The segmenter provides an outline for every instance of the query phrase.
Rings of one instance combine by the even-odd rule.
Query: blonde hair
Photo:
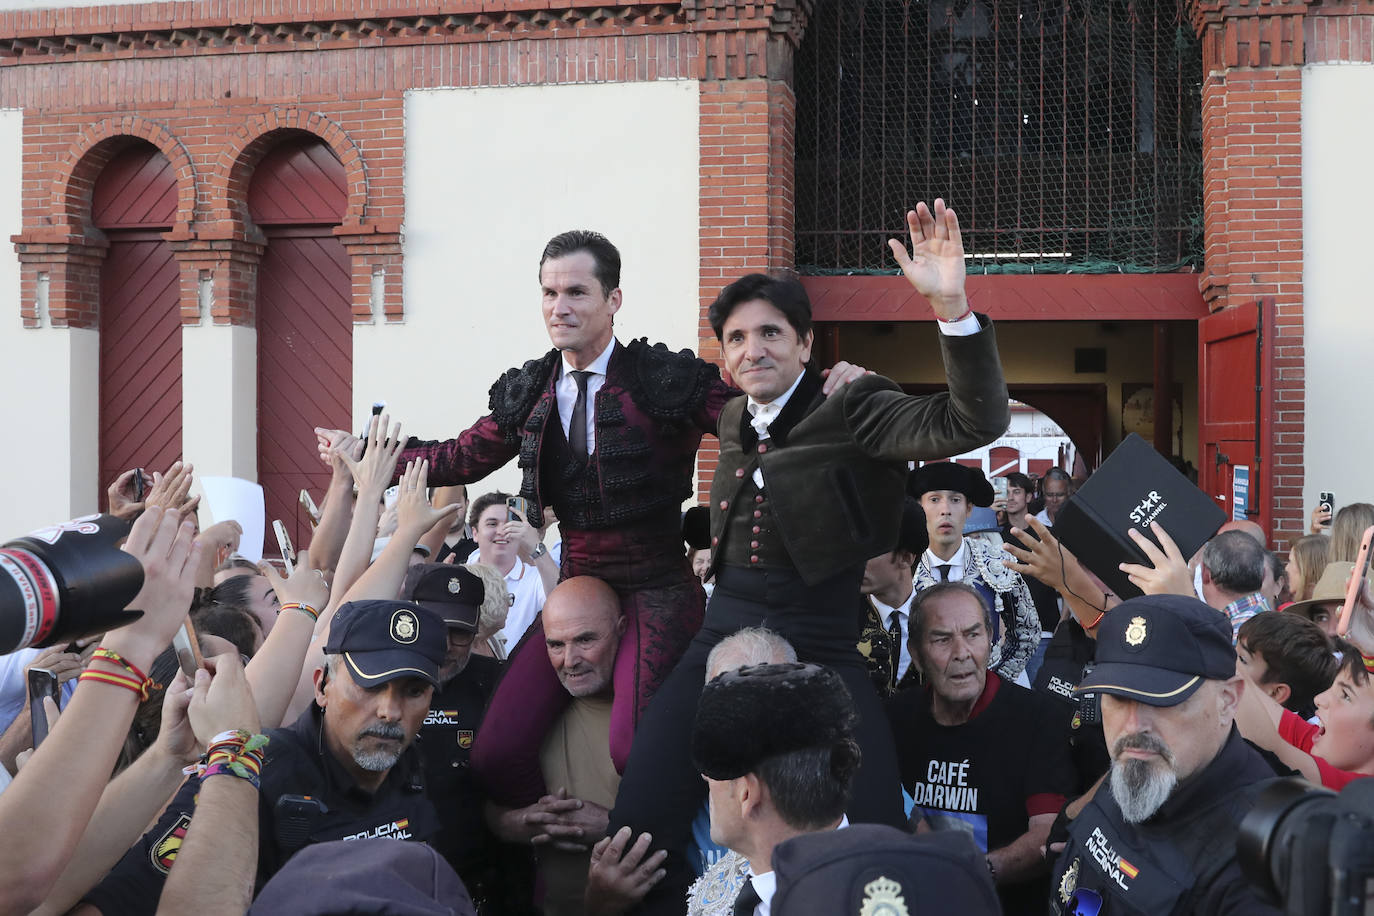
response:
[[[1374,505],[1367,503],[1352,503],[1341,508],[1335,515],[1332,528],[1329,562],[1354,562],[1357,558],[1364,530],[1374,524]]]
[[[1311,599],[1313,592],[1327,565],[1332,543],[1325,535],[1318,534],[1305,536],[1295,541],[1290,550],[1290,558],[1295,566],[1302,583],[1301,591],[1293,593],[1293,601],[1303,601]],[[1296,583],[1289,582],[1290,589],[1295,587]]]
[[[491,566],[479,563],[464,564],[464,568],[476,575],[483,581],[485,596],[479,611],[478,629],[477,634],[478,638],[485,638],[504,628],[508,616],[510,605],[509,596],[504,576]]]

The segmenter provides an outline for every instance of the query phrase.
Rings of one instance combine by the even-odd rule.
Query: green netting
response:
[[[796,210],[797,264],[803,273],[886,273],[893,268],[884,240],[903,232],[903,214],[916,201],[942,196],[959,211],[971,273],[1156,272],[1200,267],[1202,249],[1200,48],[1177,0],[818,0],[797,58]]]

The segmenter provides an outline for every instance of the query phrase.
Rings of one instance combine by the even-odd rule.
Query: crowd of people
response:
[[[191,465],[176,463],[141,493],[132,470],[110,485],[107,512],[131,524],[122,548],[144,568],[131,623],[105,633],[0,657],[0,913],[400,913],[563,914],[1280,913],[1280,907],[1242,874],[1235,845],[1240,822],[1269,783],[1288,775],[1337,790],[1374,772],[1374,593],[1366,582],[1345,636],[1335,632],[1371,504],[1318,513],[1281,563],[1256,523],[1227,522],[1194,557],[1184,557],[1163,527],[1133,535],[1147,562],[1122,565],[1140,596],[1116,596],[1054,536],[1055,520],[1081,482],[1057,467],[1037,479],[1016,472],[994,487],[981,470],[943,460],[990,443],[1007,429],[1007,391],[991,321],[968,309],[958,217],[939,200],[908,213],[909,240],[891,242],[895,260],[935,316],[949,389],[919,397],[856,365],[815,366],[809,300],[796,279],[750,274],[724,288],[707,314],[729,376],[689,352],[615,338],[620,255],[604,236],[579,230],[552,238],[538,263],[543,316],[554,349],[497,379],[487,415],[451,439],[419,440],[382,415],[362,435],[314,429],[330,477],[308,547],[289,574],[243,559],[236,521],[199,526]],[[720,441],[709,504],[686,511],[702,436]],[[515,459],[522,474],[518,492],[469,495],[469,486]],[[203,658],[187,666],[172,644],[189,621]],[[52,671],[58,696],[30,699],[28,670]]]

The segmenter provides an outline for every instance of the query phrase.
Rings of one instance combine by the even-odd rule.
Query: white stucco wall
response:
[[[22,112],[15,110],[0,111],[0,387],[7,405],[4,416],[14,435],[0,452],[0,480],[5,481],[0,507],[0,541],[52,523],[96,510],[97,504],[98,334],[89,330],[57,329],[46,326],[25,330],[20,319],[20,265],[10,238],[21,231],[21,198]]]
[[[624,304],[616,319],[621,341],[644,335],[678,348],[695,348],[699,316],[698,241],[699,88],[694,80],[640,83],[414,91],[406,94],[404,323],[359,325],[354,328],[354,429],[360,428],[374,400],[385,399],[408,433],[434,439],[452,437],[486,412],[488,387],[504,370],[545,353],[550,346],[541,319],[537,267],[543,245],[555,234],[573,228],[593,228],[606,234],[622,251]],[[514,462],[474,487],[474,495],[497,486],[509,489],[519,482]]]
[[[255,328],[209,324],[208,319],[203,324],[182,328],[183,398],[183,454],[194,463],[196,476],[225,476],[257,480],[257,333]]]
[[[1315,507],[1319,491],[1333,491],[1338,506],[1359,501],[1374,502],[1374,486],[1370,484],[1369,456],[1374,453],[1374,425],[1367,420],[1368,386],[1364,373],[1374,351],[1374,295],[1371,291],[1369,214],[1374,211],[1374,186],[1366,172],[1374,146],[1374,65],[1344,64],[1307,66],[1303,72],[1302,117],[1304,273],[1304,330],[1306,391],[1304,517]]]

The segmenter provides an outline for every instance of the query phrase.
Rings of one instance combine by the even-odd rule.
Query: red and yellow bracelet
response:
[[[149,682],[141,682],[130,676],[120,673],[88,668],[78,677],[78,682],[98,682],[121,687],[128,689],[137,695],[141,701],[147,700],[149,693]]]
[[[318,610],[306,604],[298,602],[288,602],[280,606],[282,611],[293,609],[299,610],[311,617],[311,619],[317,621],[319,616]]]
[[[163,685],[155,683],[146,673],[113,650],[100,647],[93,652],[92,661],[100,660],[121,667],[127,674],[88,668],[78,680],[94,680],[126,687],[139,695],[141,701],[147,701],[152,690],[161,689]]]

